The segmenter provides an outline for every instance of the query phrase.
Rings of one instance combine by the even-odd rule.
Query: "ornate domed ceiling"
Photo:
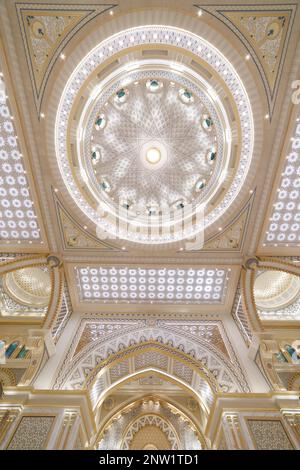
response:
[[[44,307],[48,305],[51,293],[51,279],[48,271],[44,269],[36,267],[29,268],[26,268],[11,272],[5,275],[3,283],[3,286],[7,294],[17,302],[23,305],[28,305],[34,307]]]
[[[114,83],[108,92],[102,93],[89,118],[86,138],[87,142],[83,165],[86,161],[86,170],[94,184],[94,192],[99,192],[99,201],[104,200],[103,191],[107,194],[111,205],[118,204],[133,211],[135,215],[153,215],[202,200],[207,193],[215,188],[220,175],[222,158],[217,160],[217,152],[222,156],[223,150],[223,134],[215,109],[202,92],[183,76],[168,70],[156,70],[151,65],[151,69],[132,73]],[[127,87],[122,88],[122,83],[128,83]]]
[[[202,228],[206,228],[217,222],[230,207],[241,191],[251,163],[254,133],[252,113],[247,94],[238,74],[223,54],[203,39],[181,29],[156,26],[148,26],[124,31],[102,42],[81,61],[68,80],[61,98],[56,120],[56,154],[62,177],[73,199],[86,216],[96,225],[99,237],[107,232],[111,236],[146,244],[159,244],[177,241],[195,236]],[[151,47],[155,48],[151,59],[140,57],[136,50]],[[101,73],[105,62],[121,56],[116,66]],[[170,59],[157,58],[162,47],[173,52]],[[202,73],[191,67],[191,57],[195,57]],[[185,59],[179,62],[174,51],[178,49]]]
[[[256,280],[255,278],[254,291],[255,301],[258,308],[262,310],[271,310],[283,308],[291,303],[299,297],[300,287],[300,278],[291,274],[281,271],[266,271],[258,273]]]
[[[180,0],[124,0],[115,4],[71,0],[63,2],[12,0],[0,0],[0,364],[0,391],[4,430],[0,436],[0,448],[39,448],[158,449],[291,448],[295,446],[299,403],[300,326],[300,202],[300,128],[299,101],[300,42],[299,38],[300,0],[292,4],[208,2],[202,6]]]

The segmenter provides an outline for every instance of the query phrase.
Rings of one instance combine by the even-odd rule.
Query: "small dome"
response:
[[[257,275],[254,285],[254,295],[257,308],[263,310],[278,309],[286,306],[293,302],[296,299],[300,292],[300,278],[291,274],[281,271],[263,271]]]
[[[44,307],[48,305],[51,293],[51,281],[49,273],[38,267],[32,267],[30,268],[26,268],[11,272],[5,275],[4,280],[4,287],[7,294],[17,302],[24,305],[35,307]]]

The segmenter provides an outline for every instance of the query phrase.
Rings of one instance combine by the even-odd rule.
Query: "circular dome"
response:
[[[140,65],[138,70],[122,73],[122,77],[108,77],[109,88],[103,86],[98,96],[93,98],[92,107],[86,106],[82,112],[82,126],[84,130],[78,154],[82,170],[87,177],[86,184],[101,206],[120,217],[119,207],[130,211],[131,216],[135,217],[135,223],[146,228],[154,221],[146,217],[154,214],[153,207],[157,208],[157,213],[164,217],[164,222],[168,225],[168,216],[171,211],[182,211],[184,207],[210,200],[221,181],[220,174],[229,159],[230,146],[224,142],[224,134],[219,117],[223,112],[208,96],[203,85],[184,72],[180,73],[152,63]],[[153,91],[147,86],[149,81],[157,83],[157,91]],[[105,128],[99,127],[99,116],[103,116],[106,122]],[[122,88],[124,81],[127,86]]]
[[[81,61],[66,84],[57,113],[55,131],[55,148],[61,174],[68,190],[77,205],[96,226],[96,233],[103,238],[104,232],[110,236],[144,244],[163,244],[195,237],[199,230],[206,229],[217,222],[234,202],[244,184],[251,161],[253,146],[253,120],[249,100],[241,80],[229,61],[215,48],[202,38],[178,28],[163,26],[146,26],[123,31],[100,43]],[[150,59],[144,59],[158,48],[164,48],[164,53]],[[114,55],[116,59],[113,67],[104,66]],[[192,57],[196,58],[200,67],[196,72]],[[143,49],[150,46],[154,48],[147,55]]]
[[[11,272],[5,275],[4,280],[4,288],[7,294],[17,302],[23,305],[35,307],[46,307],[49,303],[51,292],[51,281],[49,273],[38,267],[34,267],[30,268],[26,268]]]
[[[257,308],[263,310],[271,310],[282,308],[288,305],[294,301],[300,293],[300,278],[288,273],[280,271],[266,271],[258,273],[258,274],[255,280],[254,287],[254,297]]]

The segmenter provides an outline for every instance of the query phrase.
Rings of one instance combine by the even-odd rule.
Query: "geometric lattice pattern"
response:
[[[146,367],[156,367],[163,370],[167,370],[168,366],[168,359],[165,355],[161,354],[156,353],[158,352],[152,351],[148,351],[144,353],[139,355],[135,358],[135,366],[137,370],[142,369]]]
[[[159,427],[155,425],[151,425],[147,423],[144,427],[142,427],[137,431],[129,445],[130,450],[136,450],[141,449],[145,450],[152,449],[170,449],[170,444],[165,434]]]
[[[149,327],[143,326],[143,321],[138,322],[129,329],[126,320],[122,328],[106,333],[105,337],[100,336],[98,340],[86,345],[80,352],[73,356],[73,352],[79,339],[75,339],[74,345],[70,349],[53,385],[53,389],[81,389],[87,378],[100,361],[108,360],[114,355],[134,344],[139,349],[130,351],[128,355],[135,356],[132,364],[135,370],[141,370],[149,367],[173,374],[189,384],[191,379],[189,368],[185,367],[179,367],[175,359],[169,363],[168,358],[168,351],[164,352],[164,344],[190,356],[204,365],[206,369],[210,371],[219,385],[220,390],[224,392],[250,391],[239,364],[237,360],[232,361],[216,348],[213,343],[203,340],[201,336],[190,334],[184,330],[183,321],[176,328],[176,322],[165,325],[160,321],[156,327]],[[208,391],[200,382],[194,384],[201,395],[205,397],[205,401],[210,402]],[[137,345],[153,342],[161,343],[161,347],[142,348]],[[119,379],[123,374],[123,370],[114,369],[114,379],[120,372]],[[124,352],[123,357],[124,361],[129,360]],[[99,389],[97,385],[97,393],[91,393],[97,397]],[[190,362],[182,361],[186,367]],[[115,326],[122,323],[118,320]],[[191,332],[195,328],[192,323]],[[101,374],[99,378],[104,379]],[[179,355],[176,359],[181,359]],[[104,382],[100,388],[102,389]]]
[[[54,416],[23,416],[13,437],[8,446],[8,450],[38,450],[45,449],[47,442],[47,437],[49,433],[55,418]]]
[[[179,201],[184,201],[185,206],[189,203],[203,201],[207,190],[195,191],[196,180],[205,179],[205,187],[216,186],[218,179],[218,158],[213,165],[207,158],[208,153],[217,146],[220,158],[222,151],[221,127],[214,109],[210,109],[211,103],[195,89],[193,95],[194,102],[187,105],[181,102],[179,91],[183,86],[191,90],[193,85],[187,79],[183,80],[178,74],[157,69],[155,77],[163,87],[158,93],[148,92],[146,82],[153,77],[153,71],[145,71],[130,75],[132,83],[127,85],[128,99],[125,107],[116,105],[114,98],[107,98],[115,88],[114,84],[97,103],[90,117],[86,140],[92,139],[85,144],[86,161],[90,160],[90,156],[92,148],[100,150],[101,159],[93,164],[86,166],[86,171],[100,192],[99,198],[103,198],[103,191],[100,190],[104,172],[111,189],[107,195],[112,206],[129,200],[134,214],[147,213],[147,208],[155,208],[168,216],[168,211]],[[162,142],[163,148],[168,156],[157,172],[143,163],[145,157],[141,157],[142,147],[155,138]],[[108,124],[103,133],[95,129],[94,124],[95,116],[105,114]],[[198,124],[208,112],[214,123],[209,132]]]
[[[273,205],[273,209],[270,218],[270,222],[265,236],[264,245],[274,245],[272,246],[282,245],[293,246],[300,245],[300,156],[300,121],[297,119],[293,136],[292,136],[281,178],[277,191],[276,198]]]
[[[180,303],[222,303],[225,299],[229,269],[207,268],[198,269],[188,268],[150,268],[110,267],[102,266],[98,267],[75,267],[74,269],[77,279],[80,301],[115,301],[146,302],[150,301]]]
[[[280,420],[267,420],[247,419],[247,424],[249,428],[255,443],[255,447],[259,450],[293,450],[294,448]]]
[[[14,119],[10,108],[3,75],[4,74],[0,73],[0,242],[3,243],[15,242],[40,243],[40,230],[38,226],[36,213],[34,208],[34,204],[30,193],[28,180],[26,174],[23,158],[14,124]]]
[[[175,375],[179,378],[184,380],[188,383],[190,384],[192,383],[193,375],[193,370],[190,368],[181,363],[181,362],[174,360],[173,370],[174,374]]]
[[[175,433],[173,429],[168,422],[163,419],[157,415],[145,415],[140,417],[131,425],[124,438],[123,444],[122,448],[127,450],[132,448],[132,442],[134,439],[134,437],[141,429],[157,427],[163,432],[170,444],[170,449],[174,450],[178,449],[178,441]],[[139,449],[138,445],[135,449]],[[150,431],[148,436],[150,438]],[[155,436],[151,436],[152,438]]]

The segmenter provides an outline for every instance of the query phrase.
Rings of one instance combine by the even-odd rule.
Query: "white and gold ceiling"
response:
[[[28,339],[33,351],[32,331],[40,330],[45,346],[39,345],[40,360],[22,365],[31,368],[18,383],[45,389],[87,389],[98,426],[97,447],[108,446],[111,432],[103,429],[122,408],[121,396],[127,413],[143,417],[129,423],[122,445],[125,449],[147,439],[139,429],[163,433],[167,448],[180,448],[184,438],[176,417],[184,416],[196,448],[207,447],[204,435],[215,393],[268,392],[273,386],[284,387],[277,363],[297,364],[297,356],[288,355],[287,343],[297,353],[300,315],[300,113],[297,95],[300,69],[299,1],[290,4],[265,2],[196,5],[192,2],[120,0],[119,4],[89,4],[85,2],[21,2],[4,0],[0,4],[0,299],[0,338],[5,344],[17,342],[12,358]],[[199,430],[193,420],[192,407],[179,408],[182,395],[199,407]],[[103,407],[110,399],[114,403],[104,414]],[[273,346],[259,342],[272,338]]]

